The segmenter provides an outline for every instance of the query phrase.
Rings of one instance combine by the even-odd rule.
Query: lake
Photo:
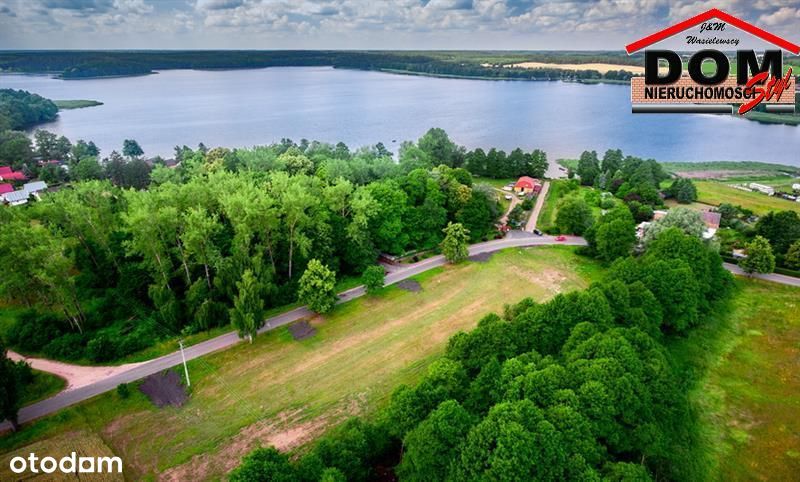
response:
[[[315,67],[292,67],[249,70],[213,71],[171,70],[149,76],[65,81],[42,75],[0,75],[0,88],[25,89],[52,99],[89,99],[105,102],[102,106],[62,112],[58,120],[40,127],[76,139],[93,140],[107,156],[113,148],[120,151],[124,138],[137,139],[147,155],[172,157],[174,145],[238,147],[272,143],[284,138],[344,142],[352,148],[381,141],[395,153],[403,140],[416,140],[430,127],[443,127],[457,143],[468,147],[544,149],[550,159],[577,157],[584,149],[596,149],[600,154],[609,148],[620,148],[627,154],[667,161],[743,160],[800,165],[800,127],[760,124],[731,116],[688,114],[630,114],[629,86],[551,82],[491,81],[434,78]]]

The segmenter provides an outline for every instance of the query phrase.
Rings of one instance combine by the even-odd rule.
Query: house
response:
[[[0,180],[7,181],[15,180],[20,181],[26,180],[27,178],[24,173],[15,171],[14,172],[10,166],[0,166]]]
[[[35,181],[24,184],[20,190],[11,190],[4,193],[0,192],[0,200],[13,206],[27,203],[31,195],[32,195],[39,200],[39,193],[47,190],[48,187],[45,181]],[[1,186],[11,186],[8,184],[2,184]]]
[[[15,191],[12,185],[8,183],[3,183],[1,184],[0,185],[0,196],[9,192]]]
[[[721,219],[721,214],[717,212],[709,211],[701,211],[701,217],[706,226],[706,228],[702,235],[703,239],[709,239],[713,238],[716,232],[719,228]]]
[[[667,211],[663,210],[654,210],[653,215],[653,221],[656,221],[666,216],[667,215]]]
[[[17,190],[1,195],[3,201],[7,203],[12,206],[21,205],[27,203],[30,195],[30,193],[24,190]]]
[[[800,183],[796,183],[792,184],[792,189],[795,191],[800,191]]]
[[[757,183],[749,183],[749,187],[752,189],[768,195],[771,196],[775,194],[775,191],[773,187]]]
[[[541,181],[527,176],[521,176],[518,180],[514,185],[514,191],[518,193],[527,194],[535,194],[541,191],[542,185]]]

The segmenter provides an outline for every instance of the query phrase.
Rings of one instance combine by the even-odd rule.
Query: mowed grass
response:
[[[699,421],[700,449],[690,462],[699,464],[708,479],[724,481],[739,480],[796,480],[800,470],[800,340],[800,289],[763,281],[738,278],[736,292],[728,303],[686,338],[676,343],[670,348],[688,368],[687,372],[701,374],[690,393],[690,398]]]
[[[222,352],[189,363],[193,395],[184,407],[157,410],[142,400],[138,391],[128,400],[121,400],[113,392],[33,424],[19,434],[0,440],[0,453],[38,439],[44,443],[67,430],[85,430],[97,433],[125,461],[128,477],[134,479],[173,468],[171,476],[184,480],[219,476],[234,467],[245,453],[259,445],[272,443],[284,449],[299,448],[351,414],[368,415],[387,403],[391,393],[399,384],[416,382],[432,360],[441,355],[449,338],[458,331],[472,329],[481,317],[528,296],[541,301],[565,291],[584,288],[601,274],[601,267],[587,258],[579,258],[569,246],[508,250],[495,254],[487,263],[470,262],[433,270],[417,277],[423,289],[416,293],[389,286],[377,296],[366,297],[338,306],[331,314],[310,320],[317,330],[315,337],[299,342],[292,339],[286,327],[258,337],[253,344],[244,343]]]
[[[792,210],[800,212],[800,203],[795,202],[755,192],[750,192],[737,189],[728,184],[711,181],[695,181],[698,193],[698,202],[717,206],[723,203],[727,203],[744,207],[751,210],[758,215],[763,215],[770,211]]]

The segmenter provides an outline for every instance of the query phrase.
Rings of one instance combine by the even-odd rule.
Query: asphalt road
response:
[[[21,424],[46,415],[114,389],[121,383],[129,383],[178,365],[182,363],[180,351],[169,354],[143,363],[129,370],[114,375],[91,384],[62,392],[52,397],[20,409],[18,419]],[[469,247],[470,255],[495,252],[506,248],[564,244],[565,245],[579,246],[587,244],[583,238],[571,236],[561,243],[551,236],[537,236],[524,232],[512,231],[507,238],[475,244]],[[232,346],[242,341],[234,331],[185,348],[186,359],[191,360]],[[421,261],[387,275],[385,284],[390,285],[445,264],[444,256],[439,255]],[[259,334],[301,319],[315,315],[305,307],[300,307],[267,319]],[[774,274],[754,276],[755,277],[789,285],[800,286],[800,279]],[[339,304],[365,295],[363,285],[340,293]],[[736,274],[743,274],[737,266],[725,263],[727,269]],[[7,421],[0,424],[0,432],[11,428]]]

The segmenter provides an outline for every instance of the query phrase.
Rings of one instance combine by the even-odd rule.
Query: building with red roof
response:
[[[542,184],[540,180],[536,179],[526,176],[522,176],[517,181],[514,186],[514,191],[518,193],[529,194],[534,194],[539,192],[542,188]]]
[[[14,191],[14,189],[12,185],[8,183],[0,183],[0,195],[10,192]]]
[[[15,180],[24,181],[22,180],[27,180],[27,176],[21,172],[13,171],[10,166],[0,166],[0,180],[6,181]]]

